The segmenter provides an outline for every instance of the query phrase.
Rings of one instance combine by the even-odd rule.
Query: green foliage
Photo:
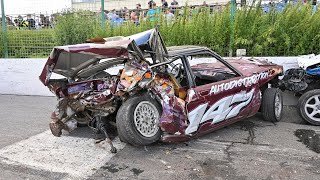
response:
[[[12,57],[17,58],[38,57],[44,57],[48,56],[52,49],[55,44],[53,40],[53,30],[51,29],[45,29],[41,30],[18,30],[10,31],[12,30],[7,31],[7,36],[9,51],[9,56]]]
[[[230,21],[230,8],[228,6],[210,13],[209,9],[204,8],[196,10],[186,7],[180,10],[180,15],[176,12],[176,17],[174,22],[168,22],[163,14],[159,14],[155,21],[151,21],[147,18],[141,17],[139,27],[131,22],[126,22],[120,26],[112,26],[111,22],[106,22],[105,29],[101,29],[100,16],[91,13],[87,11],[71,12],[66,13],[60,16],[54,29],[30,30],[8,30],[9,52],[9,56],[14,57],[46,57],[54,45],[61,45],[83,43],[86,39],[98,36],[102,37],[121,36],[126,36],[141,32],[155,27],[156,25],[160,25],[160,31],[165,41],[167,46],[186,45],[194,45],[207,46],[223,56],[227,56],[231,46],[233,50],[233,55],[235,54],[235,50],[241,48],[247,49],[247,56],[290,56],[313,53],[320,54],[320,13],[319,9],[313,16],[311,4],[308,5],[288,5],[282,12],[272,9],[267,14],[262,10],[260,6],[241,8],[236,11],[233,31],[234,37],[233,42],[230,46],[230,41],[232,30],[232,25]],[[0,45],[0,53],[2,54],[4,48]]]
[[[61,15],[57,17],[57,22],[58,22],[54,28],[54,40],[56,44],[61,45],[74,44],[78,43],[82,43],[86,40],[94,35],[95,30],[99,28],[100,27],[98,23],[98,17],[96,16],[92,13],[88,11],[79,11],[77,12],[68,12]]]

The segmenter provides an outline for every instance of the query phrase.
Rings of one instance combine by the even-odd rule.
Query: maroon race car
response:
[[[86,124],[97,132],[103,133],[110,144],[112,152],[117,152],[108,136],[107,130],[110,126],[116,128],[119,136],[122,141],[135,145],[147,145],[160,140],[165,142],[184,141],[213,131],[248,117],[253,116],[260,110],[265,120],[275,122],[280,121],[282,114],[282,98],[281,91],[270,86],[277,83],[278,76],[282,74],[282,67],[265,61],[254,59],[245,60],[240,58],[225,60],[208,48],[196,46],[182,46],[166,48],[157,28],[128,37],[117,37],[104,39],[89,43],[58,47],[54,48],[40,76],[40,80],[58,97],[59,102],[56,109],[51,116],[50,128],[54,136],[60,136],[62,129],[70,131],[80,124]],[[55,73],[55,77],[50,76]]]

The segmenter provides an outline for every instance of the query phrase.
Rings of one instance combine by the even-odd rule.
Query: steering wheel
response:
[[[180,63],[178,63],[174,65],[171,70],[170,73],[172,73],[177,80],[180,76],[182,71],[182,69],[183,65]]]

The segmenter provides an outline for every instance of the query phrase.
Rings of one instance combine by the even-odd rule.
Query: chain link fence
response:
[[[53,1],[47,0],[1,0],[1,9],[0,58],[8,57],[11,58],[24,58],[47,57],[54,46],[63,45],[70,43],[79,43],[83,42],[88,38],[98,35],[105,37],[113,35],[126,35],[142,31],[156,24],[148,24],[149,21],[153,22],[154,14],[160,12],[167,20],[171,18],[170,28],[178,30],[175,32],[162,32],[167,39],[169,45],[178,45],[191,43],[201,45],[205,45],[216,50],[224,56],[228,56],[231,48],[234,56],[236,48],[262,48],[259,46],[255,46],[250,38],[244,39],[237,34],[242,29],[238,27],[241,17],[233,18],[236,8],[231,9],[230,4],[233,4],[240,12],[236,14],[240,14],[248,11],[240,9],[243,6],[257,6],[258,2],[253,3],[253,0],[146,0],[57,0]],[[199,34],[203,33],[202,37],[187,35],[189,37],[179,37],[178,41],[172,40],[170,35],[174,34],[176,36],[183,34],[185,28],[190,28],[193,24],[186,24],[185,19],[190,20],[189,16],[198,18],[197,14],[204,13],[203,8],[206,8],[207,16],[211,20],[199,19],[204,27],[207,32],[212,30],[205,27],[207,22],[209,28],[213,27],[212,33],[220,33],[224,38],[223,42],[215,39],[215,35],[207,39],[204,29]],[[260,4],[266,17],[271,9],[276,9],[277,13],[274,13],[274,18],[278,18],[278,13],[283,11],[288,1],[271,1],[263,0]],[[63,23],[58,24],[59,18],[62,23],[67,14],[72,14],[76,13],[78,14],[73,16],[73,21],[67,20]],[[254,55],[258,54],[263,56],[271,54],[265,50],[262,50],[257,53],[249,53],[249,55]],[[296,0],[291,3],[308,3],[310,0]],[[224,32],[224,26],[232,26],[233,30]],[[256,24],[248,23],[247,28],[249,29]],[[191,41],[180,40],[183,38],[195,39]],[[189,21],[198,25],[197,21],[193,19]],[[159,24],[169,27],[168,22]],[[281,53],[276,55],[287,55],[281,49]],[[173,21],[179,17],[181,17],[177,23]],[[187,12],[191,15],[186,16],[182,14]],[[216,14],[225,13],[225,17]],[[312,10],[314,14],[315,6],[313,6]],[[184,7],[188,7],[188,11],[185,11]],[[194,30],[187,31],[192,34]],[[224,21],[217,24],[218,20]],[[177,29],[182,24],[185,26]],[[201,28],[195,28],[196,32]],[[218,46],[215,44],[221,44],[222,47]],[[79,14],[81,14],[81,18],[78,18]],[[233,26],[233,21],[237,24]],[[253,32],[247,32],[248,35]],[[131,27],[133,23],[135,27]]]

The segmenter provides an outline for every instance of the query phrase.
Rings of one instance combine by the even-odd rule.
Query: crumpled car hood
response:
[[[151,57],[154,64],[157,60],[161,62],[165,61],[165,57],[167,53],[167,51],[162,38],[157,28],[155,28],[150,30],[126,37],[120,37],[112,39],[106,37],[105,42],[91,43],[86,43],[74,45],[58,46],[53,49],[39,77],[40,81],[45,85],[48,85],[48,81],[53,71],[54,72],[60,74],[61,70],[65,71],[64,72],[72,70],[79,65],[87,61],[94,61],[94,58],[129,58],[131,53],[143,60],[145,60],[145,57]],[[72,73],[65,73],[61,75],[67,76]],[[59,69],[59,72],[54,70]]]

